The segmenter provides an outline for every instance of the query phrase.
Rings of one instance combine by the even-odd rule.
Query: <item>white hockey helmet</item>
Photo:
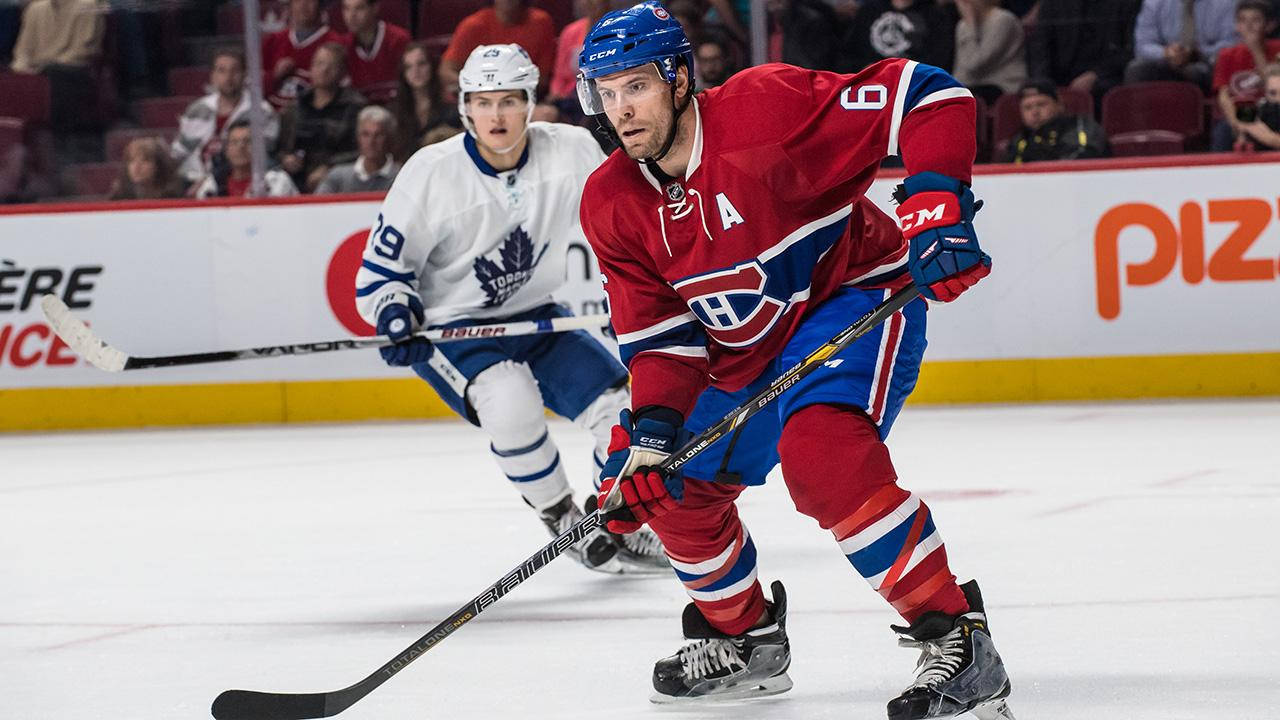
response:
[[[473,124],[467,115],[466,101],[468,93],[502,90],[523,90],[526,94],[528,106],[526,118],[526,127],[532,116],[536,99],[536,90],[541,77],[538,68],[524,48],[517,44],[479,45],[470,54],[459,75],[458,111],[465,128],[474,137],[476,132]]]

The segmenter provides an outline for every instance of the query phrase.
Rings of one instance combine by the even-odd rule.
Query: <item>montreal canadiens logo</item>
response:
[[[754,260],[729,270],[719,271],[684,280],[672,285],[717,342],[728,347],[742,347],[751,345],[767,334],[786,311],[787,303],[764,294],[767,276],[759,262]]]
[[[654,15],[658,18],[662,20],[668,20],[670,17],[669,13],[661,6],[654,6],[652,9]]]

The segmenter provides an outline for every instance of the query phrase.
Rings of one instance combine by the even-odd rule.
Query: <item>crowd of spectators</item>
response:
[[[1201,92],[1201,135],[1177,139],[1177,150],[1280,150],[1280,77],[1279,0],[767,0],[767,60],[852,73],[884,58],[903,57],[947,68],[979,98],[981,159],[1013,163],[1103,157],[1110,152],[1104,97],[1127,85],[1173,81]],[[265,189],[271,195],[373,191],[388,188],[400,166],[416,149],[462,132],[456,102],[458,70],[476,44],[518,42],[543,72],[534,119],[585,123],[575,93],[576,58],[588,28],[616,4],[606,0],[576,0],[577,19],[566,16],[567,1],[478,0],[453,28],[433,26],[420,0],[262,0],[262,132],[270,163]],[[201,74],[200,94],[191,93],[169,127],[148,128],[138,107],[183,92],[155,86],[156,64],[173,71],[171,32],[200,41],[218,18],[240,11],[227,0],[156,0],[153,7],[179,14],[180,21],[159,22],[128,0],[0,0],[0,76],[41,76],[49,83],[47,114],[29,122],[0,106],[0,116],[16,115],[23,143],[0,143],[0,201],[103,194],[115,199],[240,196],[251,188],[250,104],[244,54],[233,34],[204,56]],[[747,63],[751,5],[747,0],[669,0],[666,7],[685,27],[695,46],[697,88],[716,88]],[[60,167],[97,166],[112,147],[112,182],[95,192],[62,181]],[[404,28],[384,18],[387,4],[395,3]]]

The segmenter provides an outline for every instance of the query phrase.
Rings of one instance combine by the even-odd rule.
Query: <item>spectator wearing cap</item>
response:
[[[247,118],[250,106],[249,93],[244,91],[245,65],[243,54],[239,49],[226,48],[215,51],[209,77],[213,92],[192,102],[180,118],[179,131],[170,148],[170,155],[178,164],[178,173],[189,183],[197,183],[207,174],[211,158],[220,151],[230,125],[242,117]],[[264,133],[269,151],[273,150],[279,131],[279,118],[268,102],[263,101],[261,107],[264,118]]]
[[[1233,20],[1236,0],[1144,0],[1136,20],[1134,36],[1135,58],[1125,70],[1125,83],[1168,80],[1192,81],[1208,91],[1213,67],[1219,51],[1238,42]]]
[[[109,200],[128,200],[178,198],[183,196],[184,184],[178,175],[164,143],[159,137],[133,139],[125,148],[120,175],[114,183],[109,193]]]
[[[1024,46],[1024,30],[1016,14],[997,6],[997,0],[955,0],[960,16],[955,32],[956,51],[953,76],[989,103],[993,103],[1001,94],[1016,92],[1027,80]]]
[[[346,75],[346,48],[339,43],[330,43],[321,47],[314,55],[310,71],[312,86],[301,94],[294,105],[285,110],[282,116],[279,146],[281,166],[291,175],[295,184],[309,192],[317,186],[331,165],[349,161],[356,156],[355,130],[358,113],[367,103],[364,97],[351,88],[343,85]]]
[[[248,195],[252,187],[252,168],[251,129],[247,118],[241,118],[230,125],[222,152],[214,156],[210,172],[195,189],[194,196],[199,199],[219,197],[243,197]],[[269,168],[264,173],[264,184],[267,197],[280,197],[297,195],[299,191],[286,172],[278,168]]]
[[[1280,56],[1280,40],[1266,38],[1277,27],[1273,8],[1268,0],[1240,0],[1236,8],[1235,27],[1242,42],[1222,50],[1215,64],[1212,88],[1222,115],[1212,129],[1211,148],[1216,151],[1229,151],[1242,132],[1243,123],[1238,116],[1244,112],[1240,108],[1253,108],[1263,93],[1262,69]]]
[[[360,112],[357,123],[357,143],[360,155],[353,163],[338,165],[332,168],[316,189],[316,194],[326,194],[383,191],[389,189],[401,166],[394,158],[391,151],[396,133],[396,122],[391,113],[381,106],[371,105]]]
[[[1021,130],[1010,139],[1004,158],[1005,162],[1018,163],[1103,157],[1108,154],[1105,132],[1092,117],[1067,114],[1059,99],[1056,87],[1049,80],[1031,81],[1019,90],[1019,108],[1023,124]]]
[[[495,0],[492,7],[484,8],[464,18],[455,29],[448,47],[443,53],[439,69],[442,86],[447,97],[456,97],[459,72],[472,50],[480,45],[517,44],[524,48],[539,70],[541,79],[538,94],[543,95],[552,76],[556,49],[556,39],[554,23],[546,11],[528,6],[527,0]]]
[[[380,0],[340,0],[343,19],[351,34],[348,40],[350,47],[348,62],[351,85],[371,102],[385,105],[395,93],[400,60],[406,47],[412,40],[407,30],[379,19]]]
[[[1139,0],[1039,0],[1036,24],[1028,39],[1027,52],[1029,77],[1049,79],[1058,86],[1091,93],[1098,102],[1105,93],[1122,82],[1125,68],[1133,56],[1134,23],[1140,4]]]
[[[345,39],[325,23],[321,13],[319,0],[289,0],[289,13],[287,26],[278,32],[265,36],[262,41],[263,93],[278,111],[293,103],[300,94],[312,85],[311,70],[314,54],[327,43],[341,42]]]

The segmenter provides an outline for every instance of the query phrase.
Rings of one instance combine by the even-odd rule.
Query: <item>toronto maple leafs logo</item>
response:
[[[473,264],[475,274],[487,296],[485,307],[502,305],[528,282],[541,258],[549,246],[544,246],[535,257],[533,241],[523,227],[517,226],[497,250],[497,258],[482,256],[476,258]]]

